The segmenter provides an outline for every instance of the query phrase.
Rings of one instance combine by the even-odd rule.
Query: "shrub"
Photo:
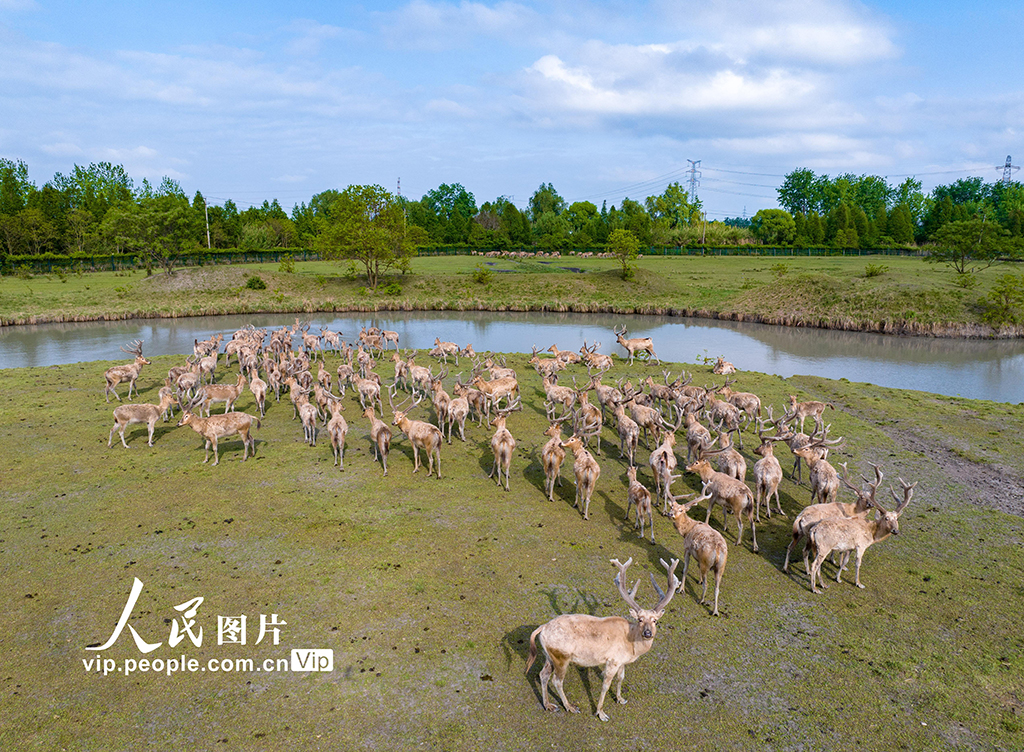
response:
[[[769,269],[777,281],[781,280],[781,278],[787,274],[789,270],[789,265],[781,262],[772,265]]]
[[[989,293],[985,301],[987,309],[983,315],[985,320],[993,325],[1016,324],[1024,323],[1024,275],[1004,274]]]
[[[400,295],[402,291],[401,286],[397,283],[392,283],[380,288],[380,294],[385,295]]]
[[[491,281],[493,274],[492,270],[486,267],[482,263],[478,263],[475,268],[472,274],[472,278],[474,282],[483,285],[487,284]]]
[[[252,290],[263,290],[267,288],[267,285],[261,277],[254,275],[248,278],[245,285],[246,288]]]
[[[865,278],[871,278],[881,276],[888,272],[890,268],[886,265],[880,264],[867,264],[865,267]]]
[[[294,274],[295,272],[295,261],[293,255],[289,254],[286,254],[280,258],[279,271],[283,273]]]

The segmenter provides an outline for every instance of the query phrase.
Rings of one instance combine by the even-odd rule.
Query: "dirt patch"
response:
[[[966,459],[947,447],[935,441],[926,439],[912,431],[886,426],[877,427],[897,444],[910,451],[922,453],[935,463],[950,483],[961,490],[961,498],[979,507],[993,508],[1006,513],[1024,517],[1024,479],[1011,470],[1000,465],[976,463]]]
[[[250,273],[240,268],[222,267],[202,267],[181,269],[176,270],[173,275],[169,275],[165,272],[156,274],[152,277],[145,280],[146,284],[152,285],[154,289],[173,292],[190,291],[209,291],[242,286]]]

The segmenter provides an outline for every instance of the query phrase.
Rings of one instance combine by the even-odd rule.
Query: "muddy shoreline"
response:
[[[629,308],[618,306],[589,304],[535,305],[484,305],[477,301],[467,301],[467,305],[452,306],[443,304],[431,306],[414,305],[407,301],[381,301],[370,305],[337,305],[329,307],[303,306],[262,307],[256,310],[245,307],[204,307],[187,313],[142,311],[96,315],[67,315],[61,313],[29,316],[22,318],[0,318],[0,327],[56,323],[80,323],[96,321],[120,321],[138,319],[186,318],[200,316],[261,314],[368,313],[404,311],[511,312],[595,313],[605,314],[648,315],[742,322],[797,328],[808,328],[892,335],[957,339],[1014,339],[1024,337],[1024,326],[1008,326],[997,328],[982,324],[948,323],[925,324],[907,321],[861,321],[844,318],[823,318],[794,315],[766,315],[751,313],[640,305]]]

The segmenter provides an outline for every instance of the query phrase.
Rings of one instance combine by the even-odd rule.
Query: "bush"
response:
[[[248,278],[245,285],[246,288],[252,290],[265,290],[268,286],[261,277],[254,275]]]
[[[789,265],[781,262],[779,262],[770,267],[771,272],[777,281],[781,280],[789,271]]]
[[[401,286],[397,283],[392,283],[380,288],[380,294],[385,295],[400,295],[402,291]]]
[[[476,265],[472,275],[473,282],[483,285],[489,283],[493,277],[493,272],[481,263]]]
[[[989,323],[994,325],[1017,324],[1024,323],[1024,275],[1004,274],[993,287],[986,299],[987,310],[984,314],[984,319]]]
[[[880,264],[867,264],[865,267],[865,278],[871,278],[881,276],[888,272],[890,268],[886,265]]]
[[[282,255],[279,266],[279,271],[283,273],[294,274],[295,272],[295,262],[294,258],[291,254],[287,254],[283,256]]]

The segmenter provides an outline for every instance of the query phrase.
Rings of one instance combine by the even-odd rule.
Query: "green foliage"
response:
[[[792,243],[796,236],[796,222],[789,212],[779,209],[762,209],[755,214],[751,222],[751,230],[756,238],[766,245],[787,245]]]
[[[779,281],[788,273],[790,268],[790,264],[779,262],[772,265],[769,269],[776,281]]]
[[[398,283],[394,282],[380,288],[379,290],[380,294],[388,296],[396,296],[402,294],[402,288]]]
[[[872,278],[881,276],[889,271],[889,266],[882,264],[870,264],[870,263],[865,266],[865,272],[864,274],[865,278]]]
[[[1024,323],[1024,275],[1004,274],[989,293],[986,300],[987,306],[984,318],[987,322],[997,326],[1009,324],[1019,324]]]
[[[631,231],[624,229],[616,229],[610,233],[607,245],[608,251],[615,255],[621,265],[622,278],[627,280],[635,277],[635,263],[641,246],[639,241]]]
[[[267,288],[266,282],[260,277],[256,275],[248,276],[245,286],[247,289],[254,290],[263,290]]]
[[[279,272],[289,274],[294,274],[296,270],[294,256],[291,254],[284,254],[281,258],[278,269]]]
[[[980,218],[947,222],[934,235],[935,246],[926,257],[927,261],[946,264],[954,269],[959,276],[968,275],[992,265],[1009,247],[1005,240],[1006,232],[999,226]]]
[[[491,282],[494,273],[482,263],[478,263],[475,267],[472,276],[473,281],[478,284],[485,285]]]

